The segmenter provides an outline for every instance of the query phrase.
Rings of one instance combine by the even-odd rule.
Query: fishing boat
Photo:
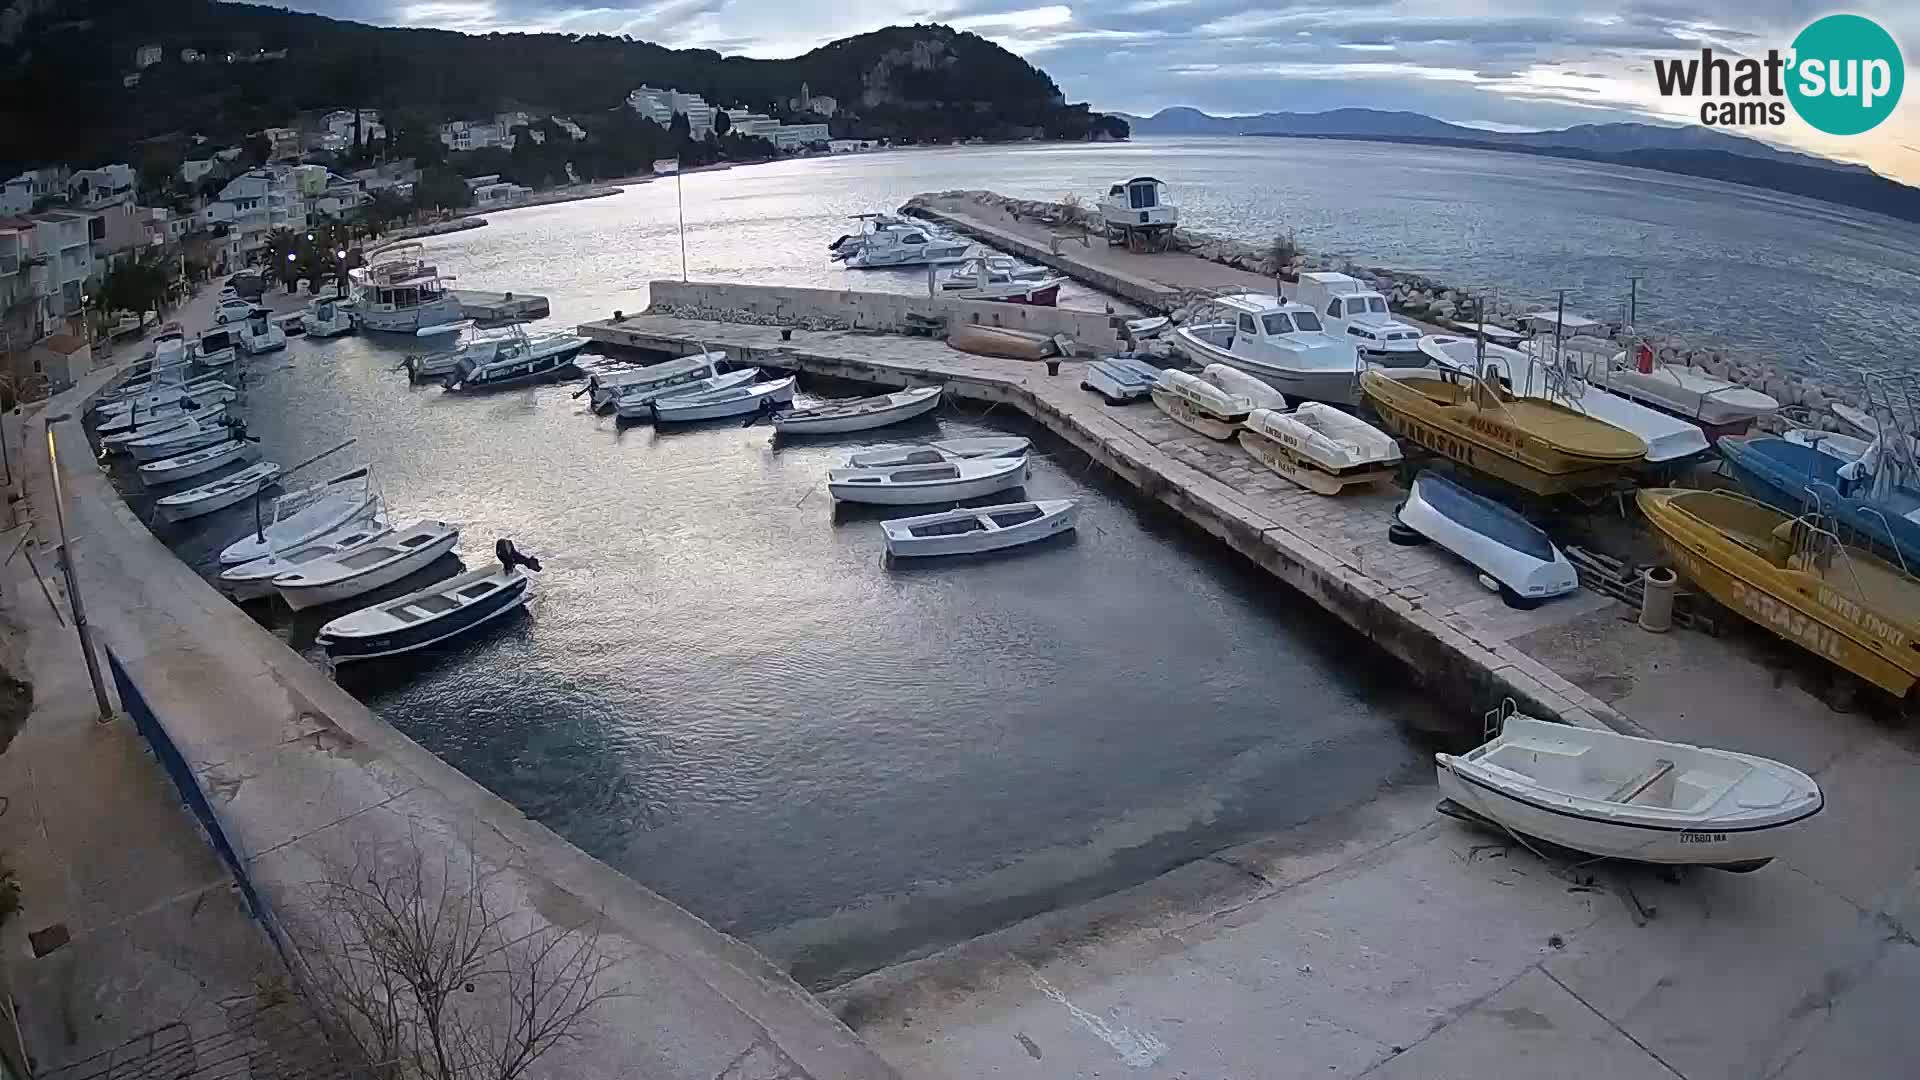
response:
[[[1348,488],[1390,478],[1402,457],[1396,441],[1368,423],[1324,403],[1306,402],[1290,413],[1260,408],[1251,411],[1235,438],[1253,459],[1282,476],[1322,495],[1336,495]]]
[[[1580,585],[1572,564],[1544,532],[1507,506],[1458,484],[1438,471],[1424,470],[1418,474],[1396,515],[1398,523],[1466,561],[1493,583],[1505,603],[1514,608],[1529,608],[1544,600],[1576,591]]]
[[[834,402],[807,409],[789,410],[776,413],[771,420],[776,432],[783,435],[838,434],[872,429],[906,421],[925,414],[938,407],[942,394],[941,386],[911,388],[850,401]]]
[[[345,300],[333,296],[311,300],[299,318],[302,331],[306,336],[317,338],[330,338],[350,333],[354,327],[350,306]]]
[[[596,411],[612,408],[623,395],[638,394],[689,384],[720,375],[725,369],[726,354],[722,351],[709,350],[704,352],[656,364],[616,371],[596,371],[589,376],[583,389],[588,396],[590,407]]]
[[[1824,807],[1824,795],[1812,777],[1781,763],[1756,756],[1538,720],[1515,713],[1505,717],[1495,738],[1464,755],[1435,754],[1442,811],[1589,856],[1666,865],[1699,865],[1739,872],[1757,870],[1782,852],[1794,833]]]
[[[1781,510],[1796,513],[1812,510],[1832,516],[1840,526],[1864,541],[1896,556],[1907,567],[1920,569],[1920,490],[1912,485],[1911,470],[1889,455],[1864,455],[1851,461],[1797,442],[1768,435],[1724,438],[1718,446],[1726,469],[1746,493]]]
[[[269,319],[265,312],[261,312],[242,322],[234,334],[240,349],[248,355],[256,355],[284,349],[287,343],[287,335],[281,327]]]
[[[1135,358],[1123,356],[1112,356],[1090,362],[1086,367],[1080,388],[1097,393],[1110,404],[1122,404],[1140,400],[1149,396],[1162,368]]]
[[[978,553],[1000,550],[1031,543],[1073,530],[1079,506],[1075,500],[1063,499],[1016,503],[980,508],[962,508],[934,514],[890,520],[881,523],[889,556],[900,558]]]
[[[1451,335],[1428,335],[1418,340],[1419,349],[1443,365],[1467,374],[1493,367],[1504,387],[1518,395],[1550,402],[1639,436],[1646,445],[1645,459],[1652,467],[1673,465],[1705,455],[1711,447],[1706,433],[1699,425],[1647,407],[1584,381],[1570,363],[1556,361],[1539,351],[1525,351]]]
[[[407,528],[392,530],[378,540],[356,546],[351,550],[311,560],[289,569],[272,579],[273,590],[295,611],[349,599],[400,580],[451,551],[460,538],[459,526],[440,521],[421,521]]]
[[[443,387],[450,392],[467,392],[503,389],[533,384],[550,378],[572,367],[574,360],[589,342],[583,337],[557,333],[531,337],[520,324],[514,324],[487,340],[487,348],[473,347],[444,378]]]
[[[1398,355],[1410,360],[1419,350],[1420,328],[1393,318],[1385,295],[1346,273],[1328,272],[1303,272],[1287,294],[1288,298],[1317,312],[1328,332],[1351,339],[1363,353],[1379,356]]]
[[[202,372],[219,372],[231,366],[238,358],[238,349],[232,333],[227,327],[217,327],[203,332],[189,345],[187,354],[195,366]]]
[[[753,385],[762,373],[758,367],[749,367],[683,383],[632,385],[626,387],[613,399],[615,413],[622,420],[652,420],[654,403],[666,398],[702,394]]]
[[[388,536],[392,530],[384,515],[377,513],[370,519],[351,522],[314,540],[258,559],[224,568],[216,580],[220,588],[238,600],[257,599],[275,595],[272,579],[315,560],[345,553]]]
[[[118,446],[136,439],[162,433],[190,420],[212,421],[226,415],[232,394],[231,390],[208,393],[206,401],[186,400],[156,407],[111,414],[100,420],[95,429],[107,446]]]
[[[949,329],[946,343],[950,348],[976,355],[1020,360],[1039,361],[1058,355],[1058,347],[1050,336],[1033,332],[969,323],[964,323]]]
[[[1769,395],[1713,375],[1697,367],[1659,363],[1651,347],[1642,341],[1634,349],[1631,360],[1624,350],[1603,362],[1596,357],[1586,373],[1589,381],[1612,392],[1703,426],[1712,439],[1745,433],[1758,420],[1769,417],[1779,410],[1779,402]]]
[[[1179,221],[1178,210],[1165,183],[1151,176],[1141,176],[1112,184],[1097,201],[1096,208],[1103,232],[1110,246],[1125,246],[1130,250],[1148,251],[1162,249]]]
[[[1616,483],[1645,459],[1646,443],[1638,436],[1550,401],[1516,396],[1492,380],[1460,374],[1403,373],[1398,376],[1371,369],[1361,375],[1362,387],[1390,432],[1478,471],[1538,495],[1552,495]]]
[[[1249,293],[1214,298],[1199,305],[1189,319],[1172,333],[1174,346],[1196,365],[1225,364],[1261,379],[1290,398],[1353,405],[1361,400],[1355,380],[1364,365],[1353,342],[1325,333],[1317,314],[1307,307],[1271,296]],[[1423,356],[1417,366],[1428,364]]]
[[[423,649],[471,631],[522,607],[529,598],[532,582],[525,569],[540,570],[539,560],[519,554],[507,540],[499,542],[500,565],[478,568],[415,592],[365,608],[326,623],[315,638],[335,665],[390,656]]]
[[[1247,397],[1231,394],[1210,383],[1178,370],[1166,369],[1159,373],[1150,394],[1155,404],[1173,420],[1207,437],[1218,440],[1229,440],[1254,407]]]
[[[1202,381],[1212,384],[1228,394],[1246,398],[1255,409],[1284,410],[1289,406],[1284,396],[1264,381],[1243,372],[1229,365],[1216,363],[1207,365],[1198,376]]]
[[[220,553],[219,562],[224,566],[250,562],[281,550],[308,543],[349,523],[371,519],[379,510],[379,498],[373,488],[370,470],[361,467],[284,495],[275,502],[272,515],[267,523],[228,545]]]
[[[938,440],[919,445],[876,448],[851,454],[846,463],[847,468],[888,468],[897,466],[935,464],[945,461],[984,458],[1017,457],[1027,453],[1031,445],[1030,440],[1023,437],[995,437],[989,436]]]
[[[929,224],[889,214],[860,214],[853,217],[863,223],[859,236],[843,235],[828,245],[831,260],[844,263],[848,268],[875,268],[950,264],[964,262],[971,244]]]
[[[692,393],[684,396],[674,395],[656,399],[649,406],[654,424],[692,422],[738,416],[775,409],[778,405],[792,400],[796,379],[790,376],[781,379]]]
[[[94,407],[102,426],[124,418],[129,426],[168,415],[166,410],[183,411],[182,402],[190,401],[197,405],[206,405],[229,401],[236,395],[235,389],[218,376],[207,376],[199,379],[128,397],[99,402]]]
[[[943,277],[940,283],[943,295],[951,299],[999,302],[1051,307],[1056,305],[1065,278],[1051,275],[1040,268],[1027,266],[1005,256],[971,257]]]
[[[424,245],[412,242],[393,245],[375,253],[367,265],[350,269],[348,275],[356,325],[372,331],[413,333],[423,327],[453,323],[461,319],[463,310],[457,298],[450,293],[436,267],[426,261]]]
[[[152,462],[198,450],[233,438],[233,429],[224,413],[224,406],[213,406],[210,410],[221,410],[209,418],[187,420],[179,426],[141,437],[134,438],[120,445],[138,462]]]
[[[1029,476],[1029,463],[1023,455],[1018,457],[963,459],[894,467],[832,469],[828,474],[828,489],[834,500],[881,505],[908,505],[961,501],[1023,486]]]
[[[1905,697],[1920,674],[1920,583],[1909,572],[1859,548],[1840,544],[1829,519],[1817,514],[1794,516],[1733,492],[1650,488],[1637,493],[1638,505],[1682,576],[1729,609],[1898,698]]]
[[[1000,280],[1034,283],[1043,282],[1053,277],[1052,271],[1045,267],[1029,264],[1004,254],[975,254],[940,276],[939,283],[943,292],[962,292],[975,288],[980,273],[985,272]]]
[[[175,456],[149,461],[138,466],[137,473],[143,484],[149,487],[172,483],[198,476],[242,460],[251,454],[252,444],[239,439],[230,439],[224,442]]]
[[[277,463],[262,460],[207,483],[157,499],[154,504],[159,521],[177,522],[202,516],[242,503],[276,480],[281,470]]]

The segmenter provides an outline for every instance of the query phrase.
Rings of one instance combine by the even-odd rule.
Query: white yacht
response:
[[[1307,307],[1272,296],[1250,293],[1224,296],[1204,302],[1174,334],[1174,343],[1195,365],[1224,364],[1260,378],[1290,398],[1350,405],[1360,402],[1358,376],[1363,364],[1352,341],[1326,333],[1316,313]],[[1427,366],[1424,356],[1416,366]]]
[[[864,224],[859,236],[843,235],[829,245],[830,258],[852,268],[872,268],[951,264],[962,262],[968,257],[969,243],[929,224],[889,214],[855,215]]]
[[[1385,295],[1347,274],[1335,272],[1302,273],[1288,297],[1316,311],[1329,332],[1349,337],[1360,350],[1370,355],[1418,355],[1422,330],[1393,318]]]
[[[367,265],[348,270],[357,324],[364,329],[411,334],[423,327],[456,322],[462,318],[461,304],[446,288],[436,268],[425,261],[423,245],[403,242],[376,254]]]

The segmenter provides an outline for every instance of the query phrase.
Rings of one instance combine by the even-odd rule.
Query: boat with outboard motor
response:
[[[474,342],[443,378],[443,388],[450,392],[470,392],[511,388],[543,381],[571,368],[575,359],[589,342],[587,338],[561,333],[544,334],[536,337],[528,335],[522,324],[515,323],[480,341]]]
[[[575,396],[585,393],[589,400],[589,407],[596,412],[613,408],[623,396],[629,397],[679,385],[687,385],[722,374],[725,370],[726,352],[717,350],[707,351],[659,363],[617,370],[595,370],[589,374],[585,385]]]
[[[791,401],[795,391],[796,377],[787,377],[766,382],[743,384],[683,394],[673,394],[655,399],[648,406],[654,425],[712,420],[763,412],[772,413],[781,405]]]
[[[1003,256],[972,256],[940,279],[941,294],[950,299],[989,301],[1051,307],[1057,304],[1058,296],[1065,279]]]
[[[417,591],[336,618],[323,625],[315,638],[333,664],[368,660],[421,650],[474,630],[524,606],[531,594],[531,579],[525,571],[540,571],[539,559],[521,554],[508,539],[496,541],[496,558],[500,565],[478,568]]]

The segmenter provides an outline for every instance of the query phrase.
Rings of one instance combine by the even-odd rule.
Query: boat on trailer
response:
[[[1425,469],[1416,476],[1407,497],[1395,514],[1399,524],[1461,558],[1496,586],[1503,601],[1512,608],[1530,608],[1547,599],[1576,591],[1580,587],[1575,568],[1545,532],[1505,505],[1469,489],[1438,472]]]
[[[1365,485],[1391,478],[1402,457],[1398,445],[1392,438],[1366,422],[1323,403],[1306,402],[1290,413],[1258,408],[1252,411],[1235,437],[1253,459],[1282,476],[1322,495],[1336,495],[1349,487]]]
[[[387,536],[392,530],[383,514],[376,513],[372,518],[348,523],[309,542],[278,551],[271,555],[223,569],[217,580],[220,588],[240,600],[257,599],[274,595],[273,579],[312,561],[350,551]]]
[[[1780,407],[1778,399],[1693,366],[1659,363],[1650,346],[1641,341],[1631,352],[1618,352],[1605,361],[1596,357],[1586,373],[1590,382],[1632,400],[1701,425],[1715,441],[1723,436],[1744,434],[1756,421],[1773,415]]]
[[[1437,781],[1445,797],[1440,811],[1593,857],[1667,865],[1697,865],[1737,872],[1757,870],[1782,852],[1791,837],[1824,807],[1824,793],[1810,776],[1782,763],[1757,756],[1539,720],[1513,712],[1511,701],[1501,711],[1498,734],[1465,755],[1436,754]]]
[[[1016,457],[967,459],[895,467],[835,469],[828,472],[828,489],[834,500],[885,505],[909,505],[961,501],[1023,486],[1029,476],[1029,463],[1025,456]]]
[[[1026,455],[1032,444],[1025,437],[987,436],[937,440],[923,444],[893,447],[880,447],[854,453],[847,460],[846,467],[856,469],[935,464],[953,460],[1015,457]]]
[[[980,508],[966,508],[881,522],[889,555],[898,558],[967,554],[1001,550],[1045,539],[1073,529],[1079,505],[1072,499],[1016,503]]]
[[[323,625],[316,639],[335,665],[397,655],[430,647],[475,629],[523,607],[531,594],[531,580],[526,570],[540,570],[539,560],[523,556],[504,539],[496,546],[500,565],[478,568],[426,588],[344,615]]]
[[[188,520],[242,503],[276,480],[281,470],[279,464],[269,461],[260,461],[202,485],[165,496],[155,501],[155,510],[160,521],[174,522]]]
[[[1161,370],[1158,366],[1131,357],[1111,356],[1090,362],[1084,372],[1081,387],[1098,394],[1110,404],[1123,404],[1140,400],[1149,396]]]
[[[790,410],[774,414],[772,423],[778,433],[784,435],[837,434],[872,429],[906,421],[932,411],[941,403],[942,387],[932,386],[911,388],[850,401],[832,402],[808,409]]]
[[[1229,393],[1210,383],[1178,370],[1167,369],[1160,372],[1150,393],[1155,404],[1173,420],[1207,437],[1223,441],[1231,438],[1255,406],[1248,398]]]
[[[289,568],[271,580],[273,589],[295,611],[346,600],[403,579],[452,550],[460,538],[459,526],[445,522],[428,520],[390,531],[376,540]]]

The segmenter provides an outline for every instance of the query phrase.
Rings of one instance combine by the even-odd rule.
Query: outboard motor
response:
[[[509,538],[499,538],[496,542],[495,553],[505,572],[510,572],[517,565],[525,566],[529,569],[538,572],[543,569],[537,558],[521,553]]]

